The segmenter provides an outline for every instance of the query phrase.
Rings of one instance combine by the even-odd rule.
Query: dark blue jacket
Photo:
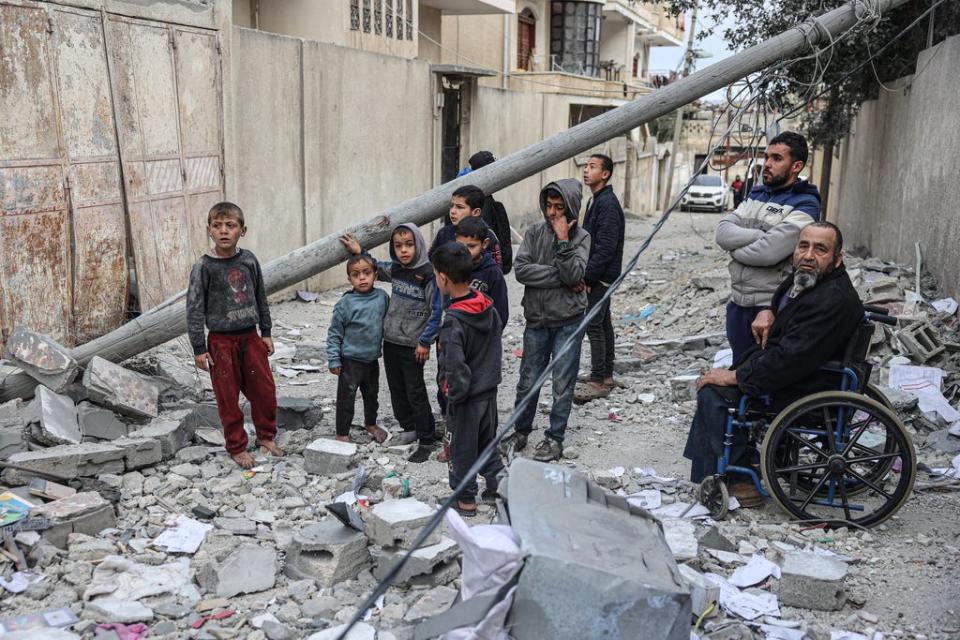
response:
[[[501,322],[501,329],[507,325],[509,310],[507,287],[503,274],[490,252],[482,252],[479,263],[474,264],[470,286],[477,291],[485,294],[492,299],[493,303]]]
[[[438,231],[436,236],[428,251],[428,258],[432,259],[433,253],[441,246],[446,243],[455,241],[455,230],[456,226],[452,224],[447,224]],[[499,241],[492,229],[488,229],[488,237],[489,243],[484,253],[490,253],[493,257],[498,267],[502,268],[502,256]]]
[[[621,273],[625,234],[625,219],[621,205],[611,185],[607,185],[594,195],[588,207],[584,218],[583,227],[591,236],[590,252],[583,281],[592,286],[599,282],[611,284]]]

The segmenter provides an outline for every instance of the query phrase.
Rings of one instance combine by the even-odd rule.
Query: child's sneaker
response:
[[[559,460],[562,454],[562,445],[558,442],[546,436],[543,441],[537,446],[533,456],[534,460],[542,462],[549,462]]]
[[[515,431],[502,440],[499,446],[500,451],[502,455],[508,455],[510,447],[516,452],[522,451],[526,447],[528,438],[527,434],[524,434]]]

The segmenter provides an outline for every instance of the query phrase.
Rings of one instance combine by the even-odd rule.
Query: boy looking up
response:
[[[469,217],[481,217],[485,199],[483,191],[478,187],[471,185],[465,185],[455,190],[451,196],[451,202],[448,214],[451,223],[442,227],[437,233],[428,253],[428,257],[432,257],[433,253],[439,246],[455,240],[455,227],[461,221]],[[491,253],[498,267],[502,269],[502,259],[499,241],[495,234],[488,230],[489,245],[486,250]]]
[[[586,287],[583,280],[591,243],[590,236],[577,223],[582,194],[581,183],[574,179],[563,179],[547,185],[540,193],[540,206],[545,220],[528,228],[515,259],[514,269],[517,280],[525,286],[522,303],[526,322],[523,340],[523,350],[515,404],[519,405],[552,359],[556,361],[552,373],[553,403],[550,414],[550,425],[533,458],[544,463],[559,459],[562,454],[562,444],[572,403],[579,363],[581,340],[575,340],[570,349],[561,355],[561,350],[569,338],[574,337],[587,305]],[[511,442],[515,451],[524,449],[533,426],[539,395],[539,389],[517,417],[514,433],[503,441],[507,448]]]
[[[384,321],[390,297],[383,291],[374,287],[377,274],[376,260],[367,255],[355,255],[348,259],[346,267],[352,290],[344,294],[335,306],[327,338],[328,365],[330,372],[338,376],[336,415],[336,440],[350,442],[349,432],[354,416],[357,389],[362,393],[365,429],[377,443],[383,442],[387,434],[377,423],[379,380],[379,365]]]
[[[260,264],[251,252],[237,247],[239,240],[246,232],[243,211],[230,201],[213,205],[208,214],[207,233],[214,243],[213,249],[199,259],[191,269],[186,306],[189,339],[195,354],[196,365],[210,374],[228,452],[233,460],[243,468],[252,468],[255,462],[247,450],[248,440],[244,427],[244,415],[239,405],[239,393],[243,394],[251,404],[251,413],[256,431],[256,444],[276,457],[284,455],[274,440],[276,433],[276,395],[274,381],[268,359],[274,350],[271,334],[272,324]],[[209,335],[204,339],[204,326],[209,329]]]
[[[378,278],[392,283],[392,293],[383,327],[383,351],[384,363],[394,414],[403,432],[394,440],[401,445],[419,441],[419,446],[408,460],[417,463],[425,462],[435,447],[435,423],[424,380],[424,364],[429,357],[431,346],[438,333],[442,312],[441,299],[427,255],[425,242],[417,226],[411,223],[404,223],[394,228],[390,245],[391,261],[377,261]],[[346,234],[340,240],[351,253],[358,256],[363,250],[353,234]]]
[[[625,219],[621,205],[609,182],[613,169],[613,160],[604,154],[593,154],[583,169],[584,184],[593,192],[587,207],[583,227],[591,237],[590,253],[584,275],[588,297],[588,310],[597,306],[613,281],[620,275],[625,240]],[[591,369],[590,380],[582,391],[578,391],[579,400],[585,401],[608,396],[614,387],[613,373],[615,354],[615,339],[609,300],[591,321],[586,330],[590,345],[591,357]]]
[[[496,396],[501,377],[501,323],[491,299],[469,287],[474,265],[468,249],[453,241],[438,248],[432,259],[439,290],[451,299],[441,326],[438,362],[442,386],[448,398],[447,430],[451,435],[451,459],[449,465],[449,481],[452,489],[457,487],[480,454],[496,436],[498,420]],[[459,497],[455,507],[460,514],[468,517],[476,514],[477,481],[473,476]],[[504,468],[497,451],[479,472],[485,479],[488,496],[497,489],[497,474]]]
[[[490,253],[486,250],[489,244],[488,234],[489,228],[482,218],[476,217],[469,217],[460,221],[455,228],[455,240],[467,248],[471,257],[473,269],[469,285],[473,288],[491,298],[501,323],[501,333],[507,322],[509,310],[507,286],[503,274]]]

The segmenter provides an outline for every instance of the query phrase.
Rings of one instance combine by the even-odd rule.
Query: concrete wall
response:
[[[960,148],[960,114],[956,106],[956,96],[960,94],[960,36],[955,36],[921,53],[917,63],[919,74],[898,80],[896,93],[882,92],[878,100],[864,103],[841,152],[840,177],[831,194],[828,216],[842,226],[847,246],[866,246],[875,256],[914,264],[914,244],[919,242],[923,255],[924,267],[936,275],[950,296],[960,297],[960,216],[957,212],[957,175],[952,157],[955,149]]]
[[[231,135],[235,148],[234,162],[229,165],[228,195],[245,209],[249,231],[244,243],[264,262],[350,225],[430,188],[433,183],[433,131],[431,74],[427,63],[291,38],[235,27],[232,32],[232,101],[236,107]],[[308,286],[313,289],[344,284],[341,270],[312,279]]]

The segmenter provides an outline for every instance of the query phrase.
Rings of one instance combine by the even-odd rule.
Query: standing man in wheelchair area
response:
[[[691,480],[696,483],[717,472],[717,457],[722,455],[724,435],[729,409],[736,407],[743,393],[753,397],[771,396],[770,411],[778,411],[799,398],[820,391],[840,388],[839,376],[817,370],[830,360],[842,360],[845,348],[864,318],[864,310],[843,263],[841,230],[832,223],[820,220],[803,227],[793,253],[793,272],[776,289],[770,306],[760,310],[752,326],[753,343],[729,369],[712,369],[697,380],[697,407],[683,454],[691,463]],[[730,495],[737,497],[743,507],[756,506],[763,500],[751,481],[730,485]],[[730,464],[750,465],[746,432],[735,432]]]
[[[798,177],[808,160],[808,148],[804,136],[794,132],[783,132],[769,141],[765,154],[761,184],[755,185],[735,211],[723,217],[716,228],[715,241],[720,248],[730,253],[729,269],[732,294],[726,309],[726,334],[733,353],[733,360],[737,361],[752,343],[751,328],[760,311],[769,305],[774,292],[789,270],[790,258],[802,228],[821,219],[821,201],[817,187]]]

